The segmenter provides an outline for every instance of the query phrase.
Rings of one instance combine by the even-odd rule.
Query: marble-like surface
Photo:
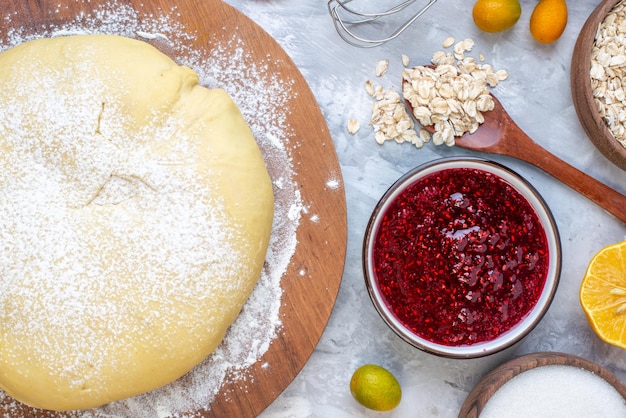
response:
[[[574,353],[606,366],[626,382],[626,351],[609,345],[598,339],[588,325],[578,300],[579,285],[589,260],[602,247],[625,239],[626,226],[594,204],[535,167],[510,158],[489,156],[520,173],[537,188],[553,211],[562,238],[563,264],[560,286],[550,310],[534,331],[514,347],[490,357],[474,360],[447,360],[411,348],[387,328],[372,306],[365,289],[361,267],[361,250],[363,235],[370,214],[380,196],[402,173],[419,164],[444,156],[477,154],[461,149],[427,145],[422,149],[390,142],[381,146],[376,143],[369,122],[372,100],[364,91],[364,82],[369,79],[386,87],[399,87],[402,54],[408,55],[414,64],[427,63],[446,37],[453,36],[458,40],[470,37],[477,43],[472,56],[481,52],[496,69],[507,69],[511,76],[493,91],[519,126],[544,147],[571,164],[622,192],[626,191],[626,173],[612,165],[591,144],[577,119],[570,92],[570,61],[577,34],[599,0],[569,0],[569,23],[561,39],[547,46],[535,42],[528,31],[529,19],[536,0],[522,0],[523,15],[513,29],[497,34],[481,33],[470,19],[473,2],[465,0],[443,0],[436,3],[397,40],[373,49],[360,49],[347,45],[336,34],[324,0],[226,0],[270,33],[292,58],[306,79],[318,101],[332,135],[342,169],[348,205],[348,249],[342,284],[332,316],[317,348],[299,375],[278,399],[262,414],[262,418],[311,417],[456,417],[464,398],[481,376],[502,362],[525,353],[547,350]],[[403,388],[403,400],[397,409],[386,414],[369,411],[357,404],[349,393],[349,381],[352,373],[359,365],[370,362],[380,364],[390,369],[398,378]],[[374,68],[379,59],[390,59],[390,73],[379,79],[375,77]],[[350,135],[345,128],[348,118],[358,118],[362,127],[356,136]]]

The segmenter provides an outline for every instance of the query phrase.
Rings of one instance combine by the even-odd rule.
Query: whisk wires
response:
[[[406,0],[383,11],[377,11],[372,13],[358,10],[350,5],[354,0],[328,0],[328,9],[336,30],[340,37],[346,42],[351,45],[359,47],[373,47],[381,45],[396,38],[403,32],[429,8],[438,0],[430,0],[420,9],[407,20],[395,29],[390,35],[380,38],[368,38],[356,33],[353,29],[357,26],[377,21],[398,13],[402,11],[415,2],[417,0]]]

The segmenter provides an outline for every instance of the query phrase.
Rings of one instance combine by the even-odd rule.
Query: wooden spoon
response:
[[[492,111],[484,113],[485,122],[472,134],[467,133],[462,136],[455,138],[455,144],[460,147],[471,150],[492,153],[514,157],[527,162],[542,169],[599,205],[622,221],[626,223],[626,196],[618,192],[572,166],[552,154],[532,140],[513,120],[496,97],[492,95],[495,106]],[[410,103],[405,101],[412,114],[413,109]],[[426,127],[429,131],[433,131],[433,127]]]

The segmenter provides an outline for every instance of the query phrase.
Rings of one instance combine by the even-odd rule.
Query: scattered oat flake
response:
[[[409,66],[410,62],[410,58],[405,54],[402,54],[402,62],[404,67],[405,67]]]
[[[455,42],[455,38],[451,36],[447,38],[446,38],[443,43],[442,46],[443,48],[447,48],[451,47],[454,43]]]
[[[380,87],[381,95],[377,97],[372,107],[372,115],[370,123],[374,130],[376,142],[382,145],[385,141],[392,140],[398,143],[410,142],[419,148],[423,146],[424,142],[414,129],[414,122],[406,108],[399,93],[392,89],[388,90]]]
[[[377,63],[375,71],[376,72],[376,76],[380,77],[384,75],[388,70],[389,65],[389,61],[385,59],[383,60],[379,60]]]
[[[371,80],[367,80],[365,83],[365,88],[368,94],[373,97],[375,94],[375,89],[372,81]]]
[[[349,133],[353,135],[357,133],[358,132],[360,128],[360,124],[358,120],[353,118],[350,118],[348,121],[347,128]]]

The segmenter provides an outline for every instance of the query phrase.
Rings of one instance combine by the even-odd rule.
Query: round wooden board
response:
[[[116,5],[131,6],[142,16],[155,18],[165,11],[175,9],[177,17],[187,31],[196,35],[189,43],[189,48],[203,55],[221,39],[229,39],[235,33],[245,44],[246,51],[261,62],[276,62],[270,70],[277,79],[286,81],[296,93],[286,104],[289,108],[285,123],[289,130],[288,150],[293,162],[294,178],[308,213],[315,214],[315,221],[303,217],[298,226],[296,250],[281,281],[283,292],[280,313],[282,328],[263,357],[247,370],[247,379],[225,384],[206,410],[198,411],[196,416],[217,417],[253,417],[262,412],[292,381],[309,358],[318,342],[330,316],[340,284],[345,260],[347,228],[345,195],[340,169],[334,147],[324,119],[313,95],[298,69],[280,46],[261,28],[237,10],[218,0],[118,0]],[[10,16],[0,27],[0,40],[6,42],[17,29],[23,34],[35,36],[49,27],[71,21],[100,7],[109,7],[110,2],[106,0],[25,0],[5,3],[2,9],[3,17]],[[0,414],[28,417],[61,417],[65,414],[38,410],[13,404],[10,408],[0,405]]]

